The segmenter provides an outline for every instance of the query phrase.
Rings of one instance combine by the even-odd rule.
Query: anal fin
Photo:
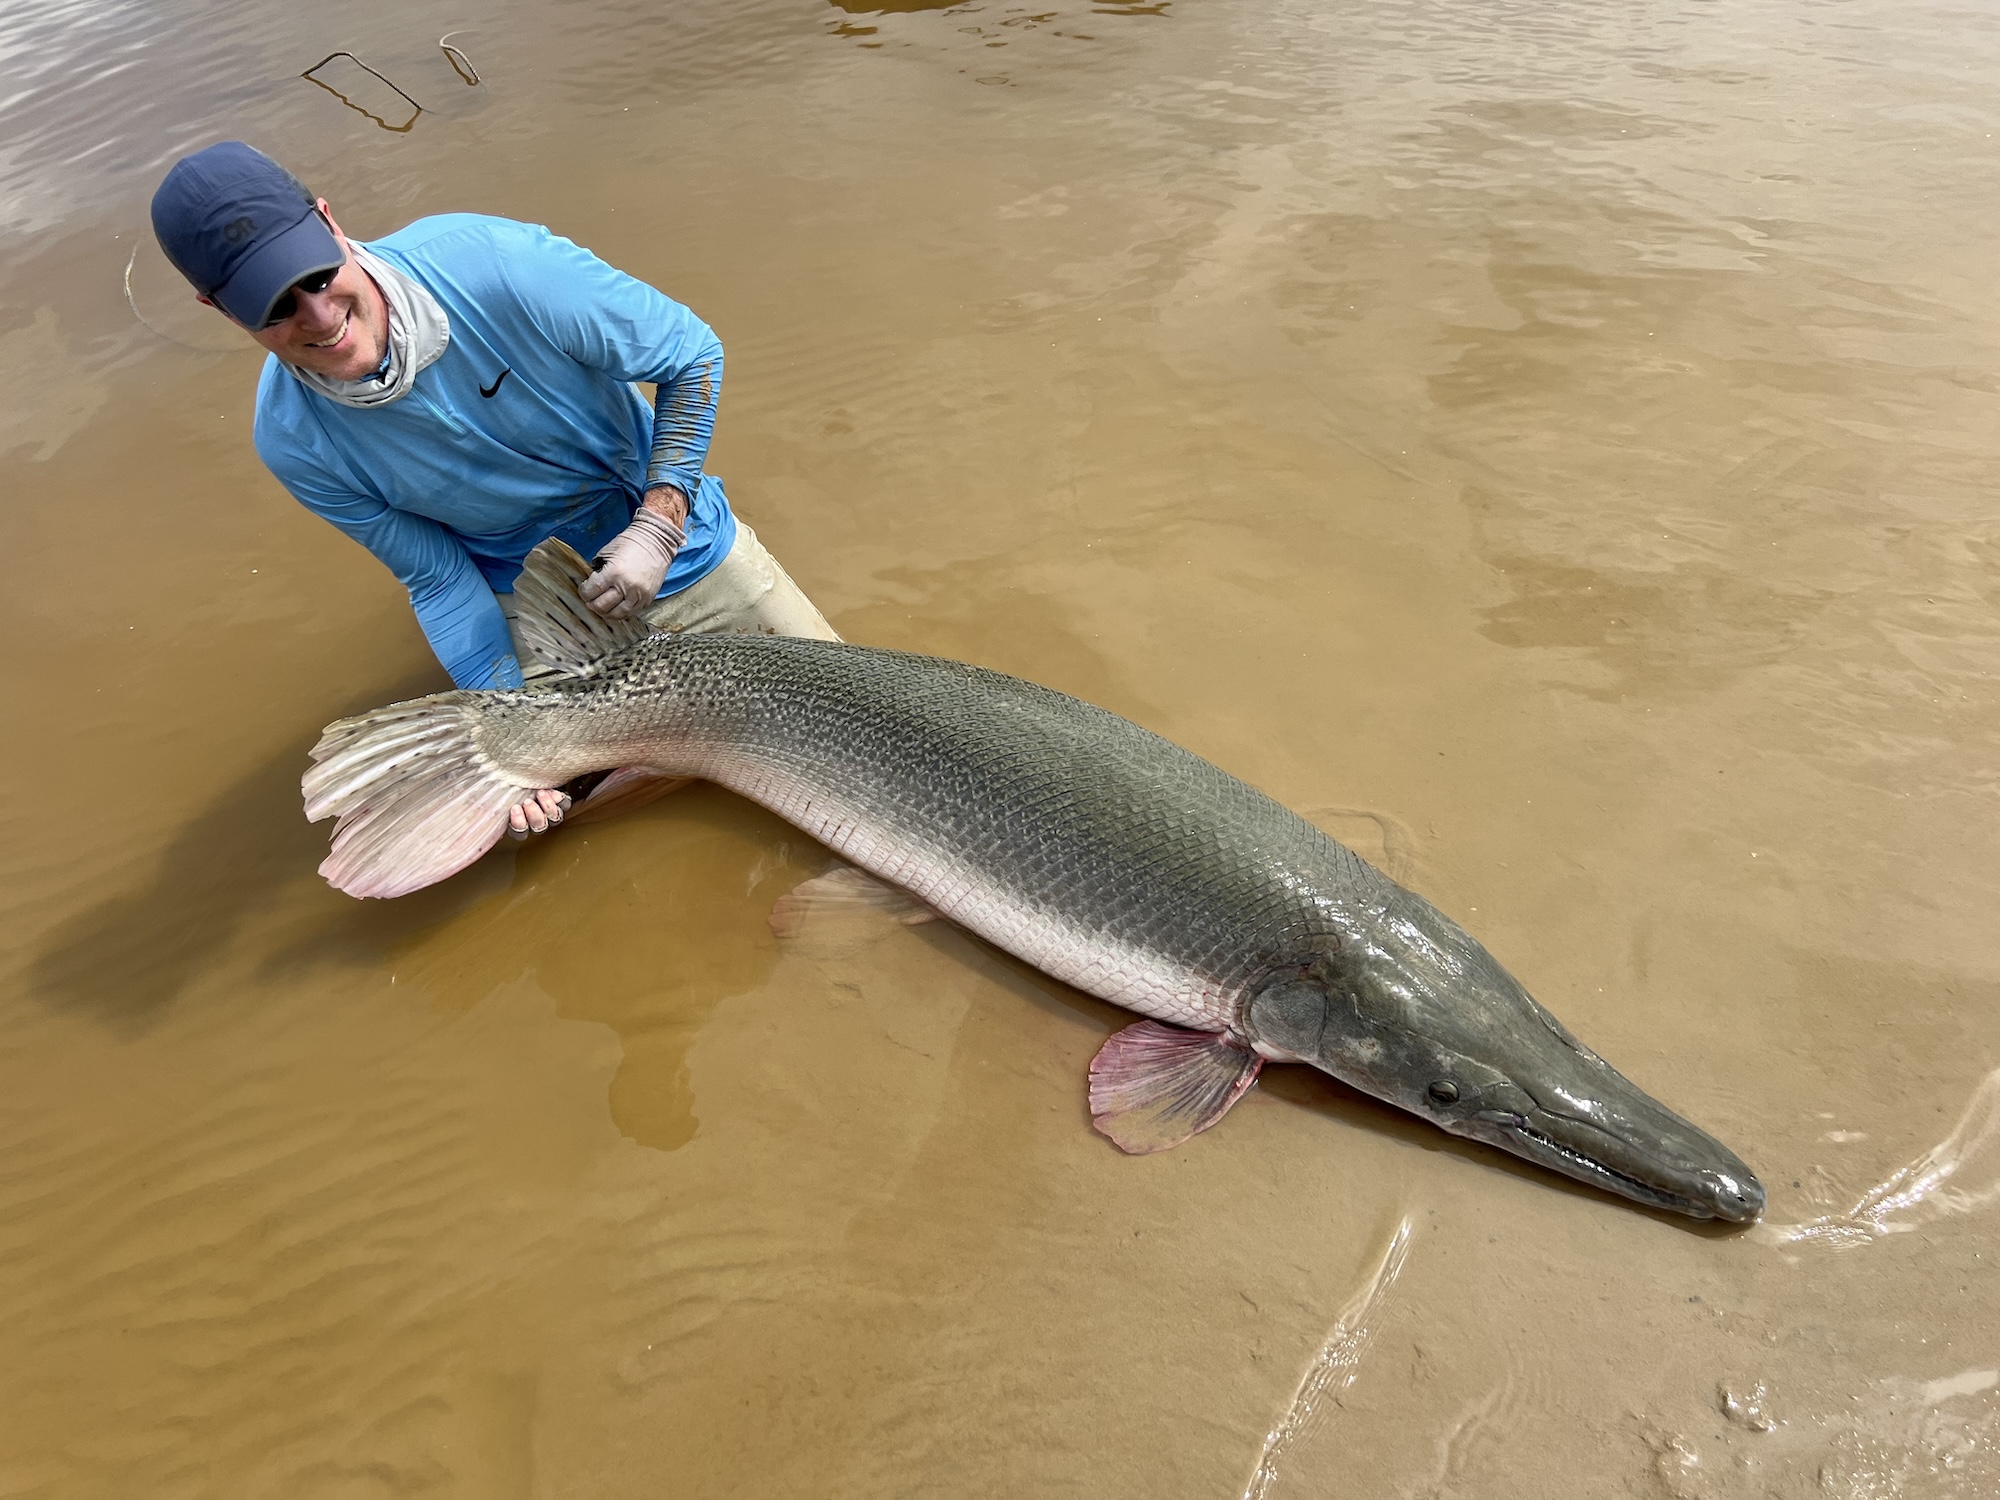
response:
[[[571,823],[591,822],[634,810],[690,783],[693,778],[655,772],[645,768],[627,766],[605,773],[589,787],[566,820]]]
[[[780,897],[774,905],[769,919],[773,932],[782,939],[799,935],[809,917],[819,913],[847,917],[874,913],[903,925],[916,925],[937,919],[938,913],[912,895],[854,867],[842,866],[806,881]]]
[[[1147,1020],[1131,1025],[1111,1036],[1091,1061],[1089,1095],[1093,1126],[1129,1154],[1148,1154],[1172,1148],[1217,1122],[1257,1078],[1263,1061],[1257,1053],[1222,1034],[1192,1031]]]

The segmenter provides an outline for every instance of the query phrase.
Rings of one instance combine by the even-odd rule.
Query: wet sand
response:
[[[702,2],[541,8],[19,7],[0,23],[0,479],[9,711],[0,1048],[0,1495],[109,1497],[1182,1495],[1975,1497],[2000,1492],[2000,1312],[1990,1250],[2000,1195],[2000,957],[1994,791],[2000,324],[1990,286],[1999,34],[1987,13],[1940,4],[1332,5],[1292,0],[1029,7]],[[150,188],[174,153],[232,134],[285,158],[361,236],[457,208],[545,222],[695,307],[729,350],[713,472],[846,637],[972,659],[1080,694],[1169,735],[1322,822],[1460,919],[1592,1047],[1740,1151],[1772,1190],[1767,1224],[1743,1233],[1647,1213],[1450,1139],[1297,1069],[1274,1069],[1218,1129],[1163,1157],[1127,1159],[1089,1129],[1083,1071],[1122,1016],[941,925],[769,933],[769,905],[827,857],[787,825],[708,787],[515,851],[399,903],[354,903],[321,885],[296,779],[326,720],[443,684],[393,579],[276,488],[248,445],[256,356],[189,302],[143,231]],[[352,49],[425,106],[410,122],[365,74],[295,75],[334,48]],[[482,84],[463,84],[434,40],[457,27]]]

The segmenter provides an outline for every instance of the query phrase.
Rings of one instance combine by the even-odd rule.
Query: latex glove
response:
[[[567,794],[551,789],[543,789],[532,793],[509,810],[509,837],[517,841],[526,839],[533,833],[542,833],[561,823],[564,815],[571,805],[571,799]]]
[[[593,573],[578,584],[578,592],[593,611],[613,619],[628,618],[654,601],[676,554],[685,543],[685,532],[678,523],[644,505],[636,511],[629,526],[607,544],[595,560]]]

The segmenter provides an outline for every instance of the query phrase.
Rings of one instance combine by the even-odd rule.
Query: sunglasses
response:
[[[315,272],[298,280],[273,303],[266,320],[260,328],[268,329],[286,321],[295,315],[298,309],[297,292],[302,291],[315,295],[325,292],[343,267],[337,267]]]

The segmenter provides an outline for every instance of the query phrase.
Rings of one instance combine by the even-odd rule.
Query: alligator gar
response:
[[[837,642],[737,635],[648,635],[640,621],[606,622],[582,604],[573,587],[588,567],[562,543],[544,543],[517,584],[517,624],[534,653],[564,674],[545,688],[446,692],[343,720],[325,730],[303,784],[310,819],[339,818],[322,875],[354,896],[396,896],[448,877],[500,839],[509,807],[530,791],[617,766],[708,779],[772,810],[859,867],[1053,977],[1147,1018],[1112,1035],[1089,1066],[1093,1124],[1128,1152],[1161,1151],[1216,1123],[1269,1062],[1302,1062],[1443,1127],[1628,1199],[1701,1218],[1749,1221],[1762,1213],[1764,1190],[1744,1163],[1716,1140],[1650,1097],[1577,1040],[1454,921],[1282,806],[1217,767],[1112,713],[1020,679],[954,661]]]

